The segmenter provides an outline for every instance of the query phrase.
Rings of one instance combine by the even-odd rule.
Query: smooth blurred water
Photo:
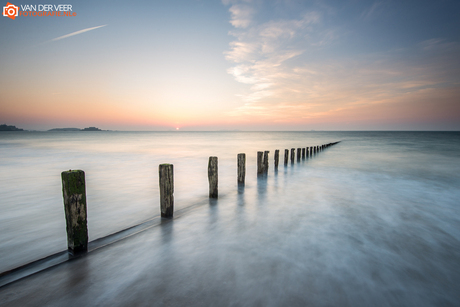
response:
[[[175,174],[175,208],[179,209],[208,200],[207,166],[208,156],[219,156],[219,196],[243,204],[249,210],[262,210],[263,215],[284,219],[273,224],[292,241],[299,240],[301,245],[328,243],[316,252],[323,254],[318,263],[319,267],[329,265],[326,250],[341,254],[345,267],[353,268],[352,263],[361,261],[365,255],[372,255],[376,262],[389,266],[399,267],[408,262],[413,266],[429,267],[428,271],[436,280],[457,281],[460,276],[460,133],[454,132],[1,132],[0,137],[0,272],[66,249],[65,221],[63,208],[60,173],[69,169],[83,169],[86,173],[89,233],[90,240],[102,237],[159,215],[158,167],[159,163],[173,163]],[[284,149],[319,145],[337,141],[342,142],[313,157],[284,167],[282,162]],[[236,180],[236,155],[241,152],[247,153],[246,190],[238,194]],[[270,168],[267,179],[256,179],[256,151],[270,150]],[[281,166],[276,173],[272,162],[275,149],[280,149]],[[428,278],[416,270],[408,269],[408,278]],[[274,231],[268,217],[260,227],[268,232]],[[263,233],[255,232],[253,240],[267,240]],[[260,207],[264,202],[276,203],[280,206]],[[355,278],[347,271],[342,282]],[[245,217],[237,217],[239,225],[247,224]],[[387,276],[373,276],[382,279]]]

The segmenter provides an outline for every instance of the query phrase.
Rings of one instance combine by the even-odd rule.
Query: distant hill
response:
[[[90,127],[82,129],[76,128],[54,128],[47,131],[105,131],[95,127]]]
[[[80,131],[102,131],[101,129],[94,127],[87,127],[89,128],[85,128]]]
[[[24,129],[17,128],[16,126],[3,124],[1,125],[0,126],[0,131],[24,131]]]
[[[81,131],[81,129],[77,128],[55,128],[48,130],[49,131]]]

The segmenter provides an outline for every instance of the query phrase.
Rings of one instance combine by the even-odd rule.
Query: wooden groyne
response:
[[[61,173],[61,177],[66,226],[68,250],[60,252],[8,271],[0,273],[0,287],[21,278],[66,261],[74,257],[78,257],[90,251],[119,240],[125,235],[131,235],[138,232],[151,224],[150,220],[146,222],[96,240],[88,242],[88,231],[85,172],[81,170],[69,170]],[[159,191],[161,219],[172,219],[174,214],[174,165],[165,163],[158,166],[159,178]],[[293,165],[296,159],[298,161],[311,158],[319,152],[340,142],[336,142],[315,146],[284,149],[284,166],[288,167],[289,159]],[[209,199],[218,199],[218,157],[210,156],[208,163]],[[269,150],[257,151],[257,175],[263,174],[262,179],[268,175],[269,163]],[[238,153],[237,158],[237,180],[238,186],[245,186],[246,166],[246,153]],[[275,175],[279,165],[280,150],[276,149],[274,155],[274,163]]]
[[[81,170],[69,170],[61,173],[63,197],[66,222],[67,239],[68,245],[68,250],[71,254],[75,254],[87,251],[88,247],[87,211],[85,178],[85,173]]]
[[[74,254],[88,251],[87,209],[86,196],[85,175],[84,171],[80,170],[69,170],[61,173],[63,197],[66,224],[68,247],[69,253]],[[160,207],[161,217],[166,218],[172,218],[174,211],[174,168],[172,164],[159,164],[159,173]],[[302,159],[309,158],[331,146],[337,144],[337,142],[316,146],[285,149],[284,160],[284,166],[288,165],[290,151],[290,158],[291,164]],[[209,198],[218,198],[218,157],[210,156],[208,164]],[[263,174],[267,176],[269,167],[269,151],[257,151],[257,175]],[[246,153],[241,153],[237,155],[237,181],[239,185],[245,185],[246,165]],[[275,149],[274,166],[277,170],[279,163],[279,149]]]
[[[61,174],[68,243],[68,251],[72,254],[86,252],[88,247],[87,211],[85,179],[85,173],[80,170],[65,171]],[[172,218],[174,211],[174,168],[172,164],[159,164],[160,213],[162,218]],[[340,142],[335,142],[314,146],[285,149],[284,154],[284,166],[286,167],[290,158],[291,164],[307,158],[310,158],[329,147]],[[218,157],[210,156],[208,164],[209,198],[218,198]],[[269,167],[269,150],[257,151],[257,175],[267,175]],[[239,153],[237,156],[237,181],[238,185],[244,185],[246,173],[246,153]],[[279,149],[276,149],[274,156],[274,166],[277,170],[279,163]]]

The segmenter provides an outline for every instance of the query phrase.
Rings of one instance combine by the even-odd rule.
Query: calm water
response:
[[[376,263],[388,268],[401,268],[409,280],[410,287],[401,279],[393,281],[396,288],[408,291],[421,280],[431,277],[439,289],[448,289],[460,281],[460,133],[426,132],[85,132],[32,132],[0,133],[0,272],[66,249],[65,224],[60,177],[61,170],[80,169],[86,171],[90,241],[159,215],[158,163],[173,163],[175,171],[175,205],[177,209],[207,201],[207,160],[210,155],[219,157],[219,196],[231,204],[233,199],[247,208],[259,208],[264,203],[275,203],[280,205],[263,207],[264,220],[252,235],[253,241],[265,242],[265,233],[277,227],[300,245],[327,242],[320,250],[317,267],[330,266],[331,260],[339,269],[332,274],[340,274],[340,282],[347,283],[363,277],[353,270],[355,263]],[[340,140],[342,142],[307,160],[274,170],[272,162],[275,149],[281,149],[281,161],[285,148],[319,145]],[[237,193],[236,176],[236,155],[241,152],[247,153],[247,173],[244,197]],[[258,150],[270,150],[270,168],[267,180],[258,180],[256,176],[256,154]],[[381,273],[361,281],[371,288],[376,279],[392,279]],[[270,223],[270,218],[283,220],[275,223]]]

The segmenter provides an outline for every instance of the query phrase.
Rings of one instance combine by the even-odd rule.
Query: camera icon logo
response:
[[[14,5],[8,2],[7,1],[7,5],[3,7],[3,16],[8,17],[14,20],[17,15],[18,17],[19,7]]]

